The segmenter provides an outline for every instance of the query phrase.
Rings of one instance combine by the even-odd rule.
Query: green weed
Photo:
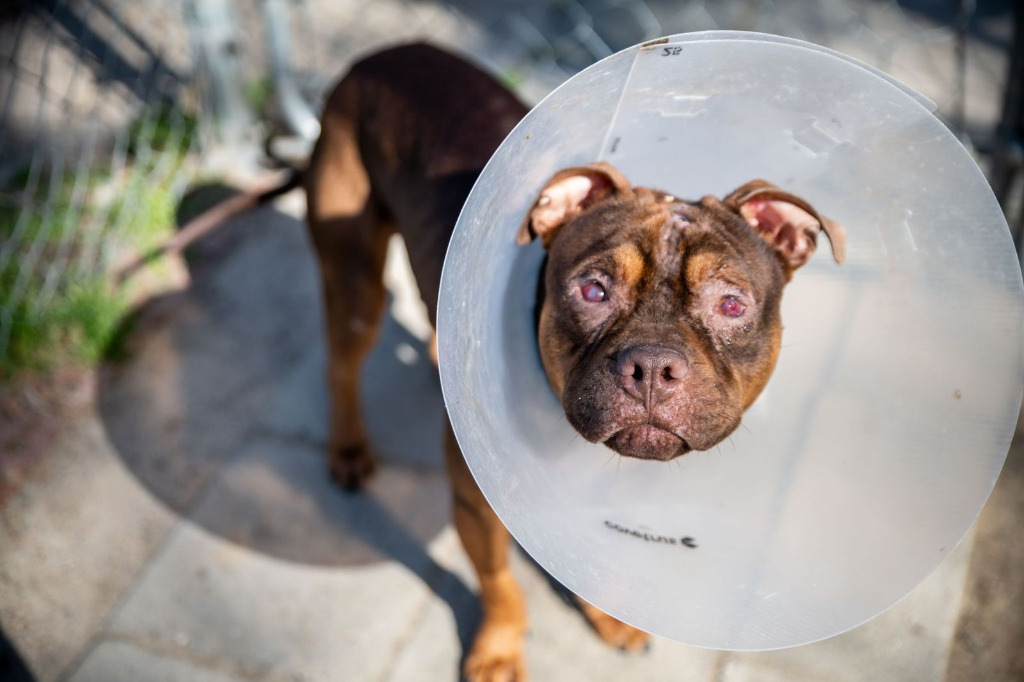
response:
[[[0,190],[0,243],[12,244],[16,257],[0,265],[0,379],[8,379],[24,371],[45,371],[65,361],[93,365],[123,346],[124,316],[128,307],[128,292],[114,288],[93,256],[88,264],[80,255],[89,251],[88,241],[109,249],[111,243],[144,253],[174,231],[177,189],[172,180],[179,172],[186,153],[193,147],[196,133],[196,119],[166,104],[145,109],[128,128],[128,167],[115,179],[105,170],[74,172],[27,167],[10,175]],[[56,287],[45,279],[54,266],[62,268]],[[32,273],[22,273],[22,268],[31,266],[36,261]],[[105,201],[96,200],[96,195],[115,197]]]

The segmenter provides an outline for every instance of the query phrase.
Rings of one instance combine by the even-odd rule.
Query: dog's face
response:
[[[821,216],[805,201],[761,180],[746,184],[721,201],[711,196],[692,203],[658,190],[633,186],[611,165],[601,163],[561,171],[547,183],[527,216],[519,235],[520,244],[539,236],[548,252],[539,313],[539,345],[544,368],[572,426],[589,442],[604,443],[622,455],[665,461],[694,450],[707,450],[729,435],[766,384],[778,358],[781,337],[780,300],[785,282],[813,254],[820,228],[828,235],[837,262],[843,261],[843,227]]]

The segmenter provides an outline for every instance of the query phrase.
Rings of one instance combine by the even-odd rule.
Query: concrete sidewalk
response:
[[[370,431],[385,464],[367,493],[346,496],[330,484],[324,466],[326,411],[319,293],[312,254],[298,218],[302,197],[292,195],[275,206],[244,217],[211,239],[193,265],[191,288],[150,302],[140,313],[126,362],[102,369],[94,407],[65,423],[44,459],[0,511],[0,618],[4,633],[40,682],[375,681],[458,680],[459,663],[480,618],[473,575],[449,524],[448,492],[440,452],[443,407],[436,374],[426,355],[424,320],[400,252],[389,261],[388,280],[394,303],[366,372],[365,391]],[[684,680],[696,682],[889,681],[938,682],[944,679],[968,572],[973,534],[912,594],[880,618],[835,639],[791,650],[753,654],[716,653],[658,639],[648,655],[627,656],[603,646],[571,605],[530,560],[517,552],[514,566],[527,594],[532,626],[526,651],[534,680]],[[1016,532],[1021,520],[1004,516],[1005,534]],[[1011,457],[1021,457],[1019,437]]]

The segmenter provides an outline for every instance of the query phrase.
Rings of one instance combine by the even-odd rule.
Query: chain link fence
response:
[[[124,294],[107,285],[104,274],[129,246],[144,248],[171,229],[175,201],[193,173],[200,140],[189,92],[192,76],[190,39],[182,24],[180,3],[134,3],[129,0],[54,0],[50,2],[17,3],[0,18],[0,256],[0,375],[10,375],[22,369],[42,369],[61,358],[92,361],[101,353],[126,306]]]
[[[996,138],[1013,35],[1012,0],[825,0],[813,3],[789,0],[554,0],[521,4],[503,0],[264,0],[51,0],[17,3],[0,13],[0,376],[45,366],[69,355],[89,361],[101,353],[130,297],[110,284],[106,275],[116,264],[146,250],[174,229],[174,216],[183,192],[217,148],[242,158],[267,138],[298,140],[305,149],[315,135],[318,104],[329,85],[356,58],[382,46],[426,39],[468,56],[493,72],[528,103],[535,103],[573,73],[622,48],[668,34],[713,29],[762,31],[808,40],[845,52],[897,77],[937,103],[939,115],[985,163],[994,150],[1005,151],[1015,135]],[[1000,157],[1011,170],[1020,154],[1003,153]]]

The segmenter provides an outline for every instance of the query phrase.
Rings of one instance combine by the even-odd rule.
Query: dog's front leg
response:
[[[446,462],[453,488],[454,515],[455,525],[463,545],[479,577],[484,618],[465,662],[463,673],[470,682],[523,682],[526,678],[523,640],[526,627],[526,613],[522,593],[509,568],[509,534],[482,494],[466,464],[449,424],[446,429],[445,444]]]

